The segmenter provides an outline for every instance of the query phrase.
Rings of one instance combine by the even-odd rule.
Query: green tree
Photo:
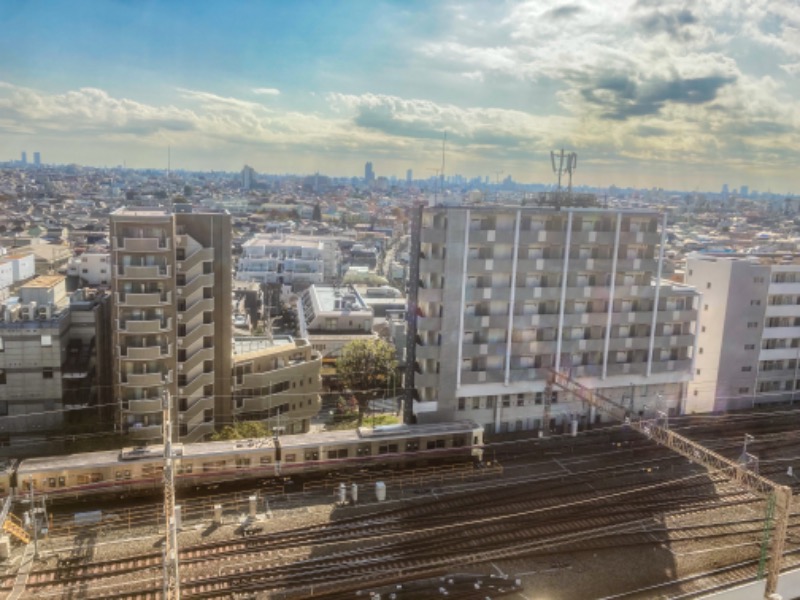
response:
[[[395,349],[392,345],[380,339],[356,340],[344,346],[337,361],[337,374],[344,387],[354,394],[357,400],[359,413],[358,424],[362,425],[364,413],[368,410],[370,401],[383,395],[390,385],[396,369]]]
[[[312,216],[312,220],[317,222],[321,222],[322,220],[321,206],[319,202],[317,202],[314,207]]]
[[[228,425],[212,436],[212,441],[235,440],[239,439],[260,438],[267,437],[271,434],[265,424],[259,421],[245,421],[238,422],[233,425]]]

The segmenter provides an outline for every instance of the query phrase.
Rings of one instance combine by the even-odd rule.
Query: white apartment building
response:
[[[792,401],[797,398],[800,388],[800,261],[754,256],[723,257],[695,254],[687,257],[686,282],[703,294],[699,314],[698,350],[694,379],[688,388],[687,412],[719,411],[748,408],[758,404]]]
[[[298,322],[300,337],[310,340],[314,349],[322,354],[330,362],[346,344],[356,340],[368,340],[376,337],[373,331],[374,313],[353,286],[312,285],[301,294],[297,301]]]
[[[80,255],[72,258],[67,267],[67,273],[68,275],[80,278],[81,285],[92,286],[92,287],[109,285],[111,280],[111,253],[106,251],[90,248]]]
[[[304,236],[289,236],[277,234],[262,234],[244,243],[242,249],[242,254],[239,260],[236,278],[240,280],[255,281],[262,283],[280,283],[288,285],[301,284],[317,284],[333,280],[337,274],[338,264],[338,245],[336,241]]]
[[[407,388],[413,388],[413,410],[421,422],[469,418],[496,431],[539,430],[573,419],[596,422],[602,415],[586,414],[588,409],[561,392],[555,395],[546,424],[543,397],[548,369],[568,370],[577,381],[630,406],[632,411],[681,413],[693,367],[698,295],[692,288],[661,282],[666,217],[651,211],[525,207],[420,207],[414,217],[419,223],[410,246],[420,248],[411,263]]]

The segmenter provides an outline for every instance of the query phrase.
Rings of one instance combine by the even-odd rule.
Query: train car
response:
[[[362,427],[356,430],[334,431],[269,438],[174,445],[176,488],[209,487],[232,481],[266,479],[276,477],[309,478],[330,472],[387,466],[399,467],[483,460],[483,428],[466,420],[456,423]],[[88,453],[57,457],[26,459],[17,468],[17,493],[29,493],[32,485],[34,494],[46,494],[50,500],[71,500],[104,496],[115,497],[158,493],[162,487],[163,467],[163,445],[144,448]]]

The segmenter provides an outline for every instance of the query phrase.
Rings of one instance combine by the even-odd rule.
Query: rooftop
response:
[[[24,284],[21,288],[52,288],[64,282],[67,277],[60,275],[40,275],[40,276]]]
[[[272,339],[265,337],[242,337],[234,338],[233,345],[234,354],[237,355],[290,345],[296,345],[293,336],[286,336],[273,336]]]

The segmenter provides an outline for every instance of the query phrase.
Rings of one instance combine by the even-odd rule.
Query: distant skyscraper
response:
[[[749,194],[749,186],[743,184],[740,188],[740,195],[743,197],[747,197]]]
[[[255,179],[255,170],[251,167],[246,164],[241,173],[242,189],[247,190],[252,189]]]
[[[21,154],[21,161],[20,161],[22,165],[27,165],[27,153],[26,151],[22,151]]]
[[[38,167],[41,166],[41,160],[40,151],[39,153],[38,151],[33,153],[33,155],[34,165]]]
[[[373,166],[372,162],[366,162],[365,167],[365,183],[372,183],[375,179],[375,175],[373,170]]]
[[[407,184],[411,184],[413,180],[413,173],[412,169],[408,169],[406,173],[406,180]]]

